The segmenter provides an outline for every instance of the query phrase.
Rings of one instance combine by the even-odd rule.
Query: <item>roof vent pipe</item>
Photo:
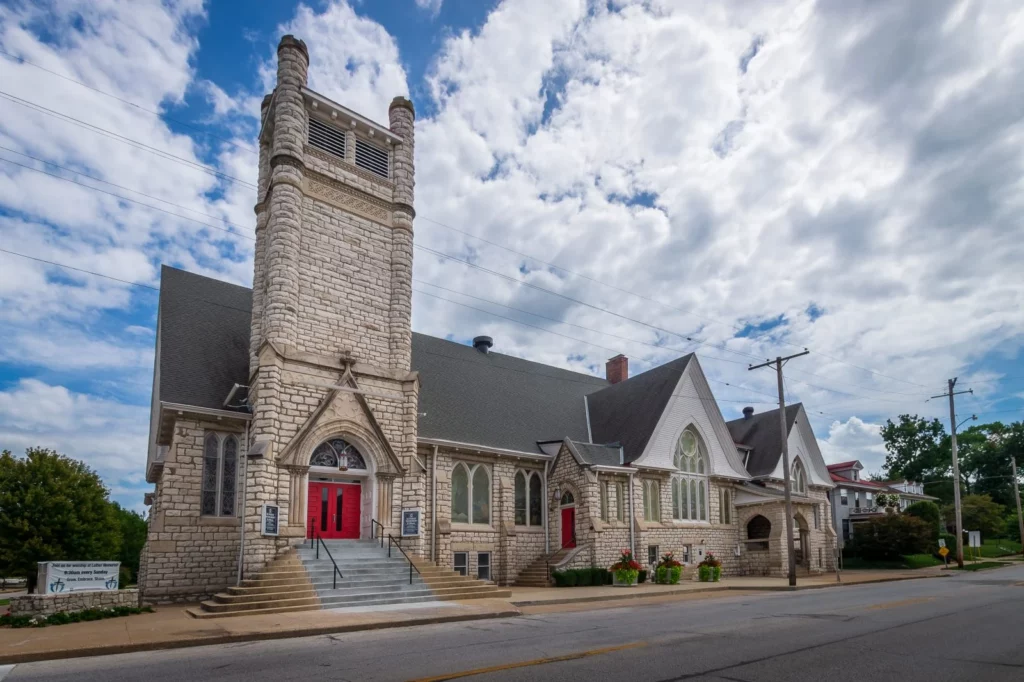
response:
[[[752,406],[744,407],[742,411],[745,419],[749,419],[753,416],[754,412],[754,408]]]
[[[493,345],[493,339],[489,336],[478,336],[473,339],[473,347],[477,350],[485,354],[487,354]]]

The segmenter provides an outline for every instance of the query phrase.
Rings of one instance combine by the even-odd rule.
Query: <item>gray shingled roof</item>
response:
[[[234,383],[248,384],[251,307],[251,290],[246,288],[163,265],[161,272],[159,307],[160,330],[159,377],[158,395],[160,401],[223,410],[223,403]]]
[[[692,355],[692,353],[613,385],[588,396],[593,439],[594,443],[619,443],[623,446],[625,463],[632,462],[642,454],[676,386]]]
[[[779,410],[775,409],[730,421],[726,423],[734,442],[751,448],[746,467],[751,476],[765,476],[771,474],[777,466],[781,455],[781,444]],[[802,406],[801,403],[786,405],[787,437]]]
[[[584,396],[608,385],[604,379],[565,370],[493,352],[483,353],[469,346],[421,334],[413,333],[412,368],[421,374],[419,436],[531,452],[540,452],[537,441],[562,439],[587,440],[587,432]]]
[[[585,442],[588,438],[583,396],[607,386],[605,379],[560,369],[493,352],[486,354],[459,343],[413,333],[412,369],[420,371],[419,436],[538,453],[537,440],[560,440],[567,437]],[[160,302],[161,334],[159,400],[219,410],[234,383],[247,384],[252,290],[165,266],[162,270]]]
[[[620,458],[620,448],[618,444],[602,445],[576,441],[572,441],[572,445],[580,456],[587,464],[607,466],[618,466],[622,465]]]

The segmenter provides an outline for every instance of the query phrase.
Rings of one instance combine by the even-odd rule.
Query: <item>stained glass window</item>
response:
[[[708,483],[706,474],[708,470],[706,451],[702,441],[691,426],[683,431],[677,442],[674,458],[674,464],[679,473],[673,475],[671,483],[673,490],[673,519],[678,520],[695,520],[708,521],[707,500]],[[675,504],[677,498],[679,503]]]

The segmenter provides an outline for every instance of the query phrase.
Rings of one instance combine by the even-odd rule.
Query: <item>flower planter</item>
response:
[[[635,570],[619,570],[614,572],[613,583],[614,586],[627,587],[636,586],[638,582],[639,571]]]
[[[700,582],[719,582],[721,575],[721,567],[717,566],[700,565],[698,574]]]

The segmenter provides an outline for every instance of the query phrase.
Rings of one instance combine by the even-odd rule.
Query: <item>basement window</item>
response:
[[[454,552],[453,570],[463,576],[466,576],[468,572],[468,552]]]
[[[481,580],[490,580],[491,554],[488,552],[482,552],[477,554],[477,578]]]
[[[309,121],[308,132],[308,143],[312,146],[328,152],[343,159],[345,158],[346,144],[346,133],[311,117]]]
[[[373,173],[385,179],[389,177],[389,154],[387,150],[365,141],[357,138],[355,152],[355,161],[357,166]]]

